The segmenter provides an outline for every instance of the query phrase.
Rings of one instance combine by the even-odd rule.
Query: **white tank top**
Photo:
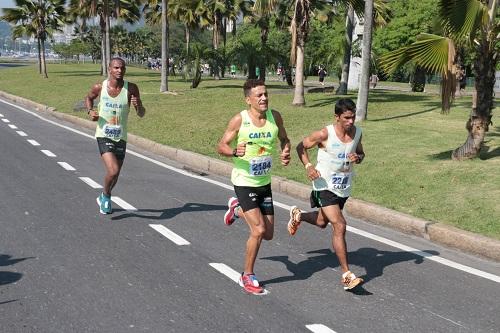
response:
[[[351,142],[347,143],[342,142],[337,136],[335,132],[334,125],[330,125],[326,127],[328,132],[328,138],[324,148],[318,148],[316,168],[322,176],[312,181],[313,189],[317,191],[328,190],[340,197],[349,197],[351,193],[351,189],[352,179],[354,175],[352,161],[351,163],[347,157],[349,153],[354,153],[361,137],[361,128],[355,126],[355,137]]]

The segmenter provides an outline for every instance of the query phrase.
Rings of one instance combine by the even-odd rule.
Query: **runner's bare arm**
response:
[[[222,155],[228,157],[235,156],[244,156],[246,148],[246,144],[244,143],[239,144],[234,150],[231,146],[231,142],[234,141],[238,134],[239,129],[241,125],[242,119],[239,113],[233,117],[229,122],[225,132],[219,142],[217,148],[217,152]]]
[[[102,86],[102,83],[98,83],[93,86],[85,98],[85,104],[87,111],[88,114],[94,122],[98,119],[98,114],[97,110],[94,109],[94,100],[99,97]]]
[[[321,176],[320,174],[315,168],[312,164],[309,158],[307,150],[319,145],[326,141],[328,138],[328,132],[326,128],[324,128],[319,131],[312,132],[309,136],[306,137],[297,145],[296,150],[298,154],[299,158],[303,164],[306,170],[309,179],[313,180]]]
[[[286,166],[290,163],[291,155],[290,153],[291,147],[290,141],[287,135],[281,115],[278,111],[273,110],[273,116],[275,120],[278,127],[278,137],[280,141],[280,147],[281,149],[280,158],[282,165]]]
[[[141,98],[140,99],[140,94],[139,89],[137,85],[133,83],[129,83],[129,100],[130,104],[134,106],[137,115],[142,118],[145,114],[145,107],[143,106]]]

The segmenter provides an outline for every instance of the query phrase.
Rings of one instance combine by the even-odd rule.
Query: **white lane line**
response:
[[[0,118],[3,118],[5,116],[2,114],[0,114]]]
[[[468,273],[500,283],[500,276],[492,274],[442,258],[443,257],[428,254],[418,250],[415,251],[425,255],[425,258],[453,268],[461,270]],[[232,191],[233,190],[233,186],[200,176],[174,167],[153,159],[131,150],[127,150],[128,153],[167,169],[192,178],[207,182]],[[0,102],[12,106],[44,121],[78,134],[89,138],[94,139],[94,136],[85,133],[67,126],[58,123],[45,118],[36,113],[16,105],[0,99]],[[405,245],[387,239],[349,226],[346,227],[348,231],[359,235],[400,249],[409,248]],[[284,204],[274,201],[275,205],[286,210],[290,209],[289,205]]]
[[[112,201],[122,208],[127,211],[137,211],[138,209],[133,206],[122,199],[120,197],[112,196],[111,199]]]
[[[49,150],[41,150],[41,152],[50,157],[56,157],[56,155]]]
[[[234,270],[225,264],[221,263],[209,263],[209,265],[236,283],[238,283],[239,279],[241,275],[240,273]]]
[[[149,226],[173,242],[178,245],[190,245],[190,242],[189,242],[180,236],[176,234],[164,226],[160,224],[149,224]]]
[[[10,123],[10,121],[8,119],[4,118],[0,119],[5,123]]]
[[[22,131],[21,131],[16,131],[19,135],[24,137],[28,135],[24,132]]]
[[[71,171],[75,171],[76,169],[69,164],[65,162],[57,162],[58,164],[66,170]]]
[[[87,184],[91,187],[95,189],[98,189],[103,188],[102,186],[90,178],[88,177],[80,177],[78,178]]]
[[[7,125],[12,129],[17,129],[19,128],[15,125],[11,124]]]
[[[34,146],[40,146],[40,145],[36,140],[28,139],[27,141]]]
[[[500,276],[495,275],[464,265],[455,262],[444,258],[427,253],[422,251],[388,239],[380,236],[375,235],[365,231],[349,226],[347,226],[347,230],[354,233],[371,239],[391,246],[414,254],[423,257],[427,259],[456,269],[465,272],[488,279],[495,282],[500,283]]]
[[[321,324],[309,324],[311,325],[306,325],[306,328],[315,333],[337,333],[326,326]]]

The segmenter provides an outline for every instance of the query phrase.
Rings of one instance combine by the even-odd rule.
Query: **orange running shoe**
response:
[[[290,209],[290,219],[287,225],[288,233],[292,236],[296,233],[301,222],[300,219],[301,210],[296,206],[292,206]]]
[[[363,283],[363,279],[355,276],[355,274],[349,271],[346,271],[342,276],[341,283],[343,284],[344,290],[350,290]]]

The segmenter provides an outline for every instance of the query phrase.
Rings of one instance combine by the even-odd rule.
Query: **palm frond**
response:
[[[399,67],[406,63],[411,61],[427,70],[427,71],[441,74],[446,77],[449,63],[449,47],[450,39],[445,37],[429,34],[420,34],[416,42],[410,45],[388,53],[384,55],[380,58],[380,64],[382,69],[389,74],[393,72]]]
[[[443,26],[455,40],[459,40],[468,39],[472,42],[479,30],[479,27],[488,23],[488,9],[486,5],[479,0],[440,0],[439,6],[440,18],[441,16]]]

